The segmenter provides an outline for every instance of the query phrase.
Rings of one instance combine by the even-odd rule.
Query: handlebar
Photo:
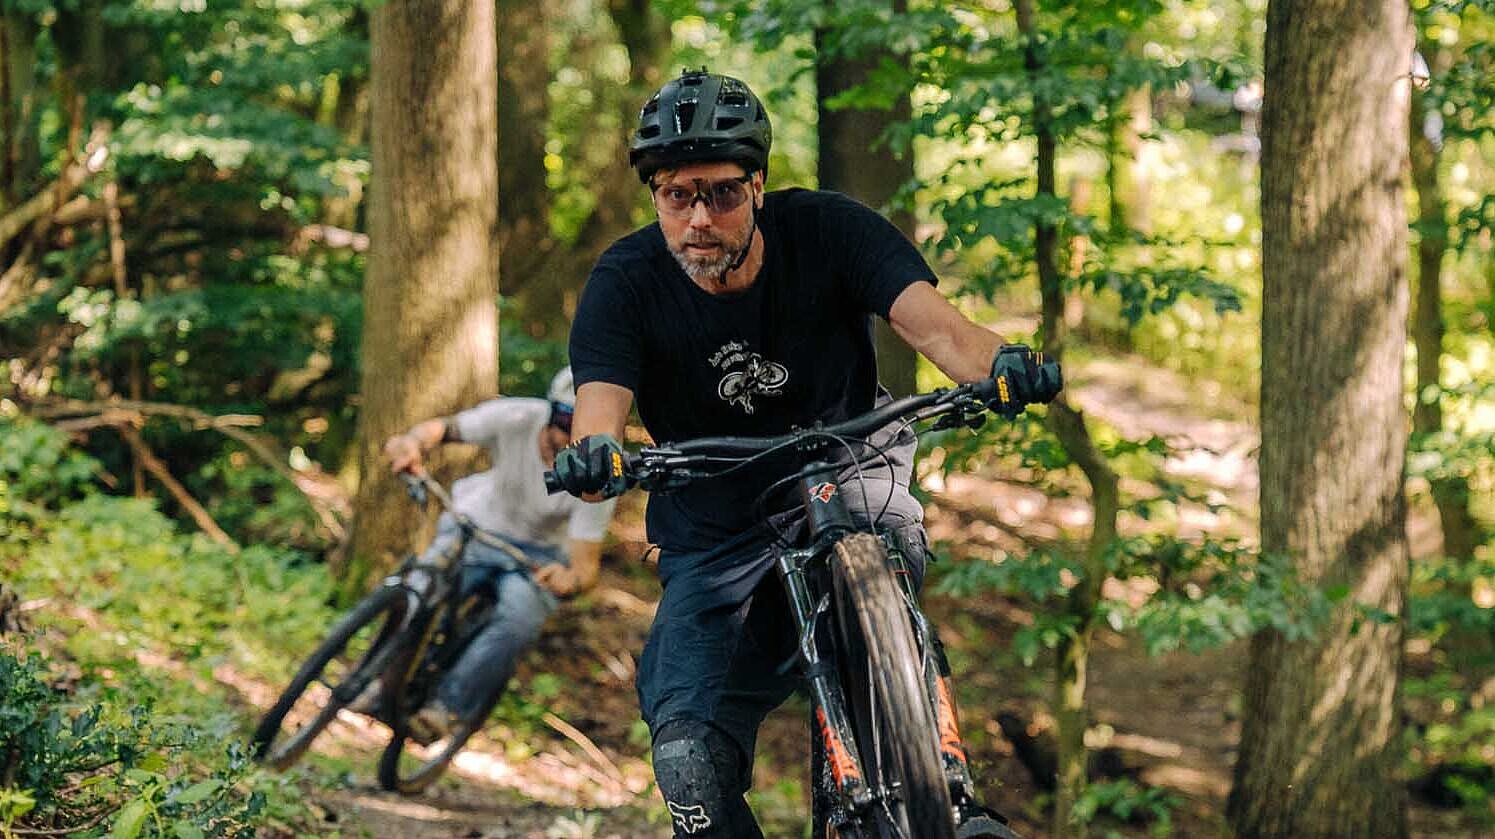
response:
[[[859,439],[896,421],[905,420],[912,422],[947,415],[936,428],[948,428],[962,425],[979,426],[985,419],[986,404],[996,395],[996,381],[989,378],[975,382],[898,399],[860,415],[829,426],[818,425],[771,437],[720,436],[699,438],[679,443],[644,448],[636,454],[625,455],[624,472],[630,487],[639,486],[651,490],[677,488],[694,480],[711,477],[712,473],[701,471],[712,459],[745,458],[783,448],[794,447],[804,451],[814,451],[831,446],[837,438]],[[546,489],[553,494],[564,490],[553,471],[547,470],[544,476]]]
[[[479,526],[468,516],[456,510],[451,496],[440,483],[423,471],[418,473],[412,472],[400,472],[399,476],[413,500],[423,506],[428,496],[434,496],[443,510],[451,515],[457,524],[478,542],[500,551],[531,571],[538,567],[536,563],[514,544],[500,536]]]

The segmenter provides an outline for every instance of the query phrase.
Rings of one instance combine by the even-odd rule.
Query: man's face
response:
[[[677,169],[659,170],[652,179],[652,196],[668,248],[687,275],[696,280],[718,280],[750,243],[753,209],[762,207],[762,173],[757,171],[747,179],[743,167],[733,162],[687,164]],[[731,203],[732,191],[740,189],[747,199],[728,211],[722,207]]]

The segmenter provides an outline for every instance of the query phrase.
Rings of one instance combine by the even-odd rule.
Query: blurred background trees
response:
[[[146,513],[190,556],[206,533],[202,568],[248,554],[250,567],[322,580],[335,568],[345,595],[410,547],[416,516],[382,479],[374,454],[388,431],[493,393],[535,394],[563,358],[568,318],[592,260],[617,236],[651,220],[646,195],[625,163],[628,129],[647,94],[685,65],[739,75],[767,99],[776,129],[769,185],[837,188],[885,211],[925,249],[945,291],[977,319],[1062,357],[1073,386],[1060,404],[1016,424],[929,438],[919,470],[933,507],[968,475],[1029,493],[994,495],[995,512],[944,535],[931,588],[977,603],[1011,603],[1032,616],[1000,651],[972,665],[1035,684],[1024,723],[1055,738],[1026,822],[1059,837],[1171,806],[1162,791],[1095,779],[1086,764],[1101,728],[1087,711],[1095,639],[1128,636],[1150,651],[1214,649],[1260,632],[1256,669],[1310,638],[1382,639],[1364,670],[1394,695],[1395,656],[1407,656],[1389,752],[1420,796],[1489,816],[1495,758],[1495,257],[1495,9],[1488,0],[1413,0],[1409,115],[1351,109],[1372,81],[1347,75],[1303,132],[1396,120],[1400,139],[1335,140],[1324,166],[1368,145],[1396,158],[1388,202],[1364,216],[1408,235],[1373,255],[1344,236],[1274,252],[1291,265],[1263,265],[1300,219],[1273,215],[1259,167],[1317,165],[1297,151],[1276,162],[1262,145],[1267,0],[1132,0],[1080,5],[1042,0],[940,3],[917,0],[551,0],[481,4],[408,0],[2,0],[0,47],[0,576],[41,588],[54,578],[27,559]],[[1406,494],[1412,555],[1405,612],[1320,563],[1276,512],[1313,479],[1348,479],[1375,434],[1386,479]],[[1404,339],[1366,314],[1336,315],[1333,305],[1393,262],[1413,287]],[[1311,405],[1373,374],[1383,402],[1373,424],[1364,402],[1341,435],[1310,436]],[[899,391],[942,384],[938,373],[895,344],[878,343],[887,385]],[[1244,755],[1290,734],[1247,701]],[[1315,447],[1313,466],[1254,472],[1284,446]],[[1365,60],[1400,68],[1402,44],[1376,38]],[[1245,759],[1242,797],[1258,809],[1286,804],[1245,781],[1258,763]],[[1282,107],[1306,114],[1309,93],[1266,87]],[[1320,514],[1346,517],[1353,503],[1329,499]],[[1285,348],[1302,356],[1310,361],[1262,366]],[[1036,534],[1027,507],[1056,513]],[[1026,538],[980,536],[1019,522]]]

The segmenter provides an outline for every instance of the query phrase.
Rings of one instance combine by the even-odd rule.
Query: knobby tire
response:
[[[867,782],[897,790],[884,807],[874,807],[863,829],[868,839],[955,839],[954,810],[938,749],[938,730],[922,670],[922,662],[901,589],[891,573],[884,544],[874,535],[854,532],[837,543],[831,565],[835,601],[839,667]]]
[[[406,589],[396,586],[381,586],[360,602],[336,624],[320,647],[307,659],[289,685],[259,724],[251,738],[255,758],[274,768],[283,769],[293,764],[345,706],[377,675],[370,666],[397,634],[406,606]],[[282,728],[291,710],[309,687],[318,680],[329,663],[339,655],[360,630],[379,620],[384,620],[376,638],[358,664],[350,670],[347,678],[330,688],[328,700],[308,723],[283,737]],[[352,689],[343,691],[344,686],[355,682]]]

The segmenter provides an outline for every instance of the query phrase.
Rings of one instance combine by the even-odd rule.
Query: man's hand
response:
[[[999,349],[992,363],[991,376],[997,382],[997,394],[986,406],[991,410],[1009,419],[1015,418],[1027,405],[1051,402],[1063,387],[1061,367],[1057,361],[1045,360],[1043,354],[1020,344],[1006,344]]]
[[[396,473],[411,472],[418,472],[423,466],[423,453],[420,443],[414,437],[407,433],[401,433],[388,438],[383,450],[385,456],[390,462],[392,471]]]
[[[628,488],[623,466],[623,450],[621,445],[611,434],[595,434],[583,438],[557,454],[553,469],[556,479],[562,488],[576,496],[597,495],[605,499],[622,494]]]
[[[534,579],[537,584],[558,597],[570,597],[590,587],[590,583],[582,578],[577,571],[566,565],[557,562],[542,566],[534,572]]]

